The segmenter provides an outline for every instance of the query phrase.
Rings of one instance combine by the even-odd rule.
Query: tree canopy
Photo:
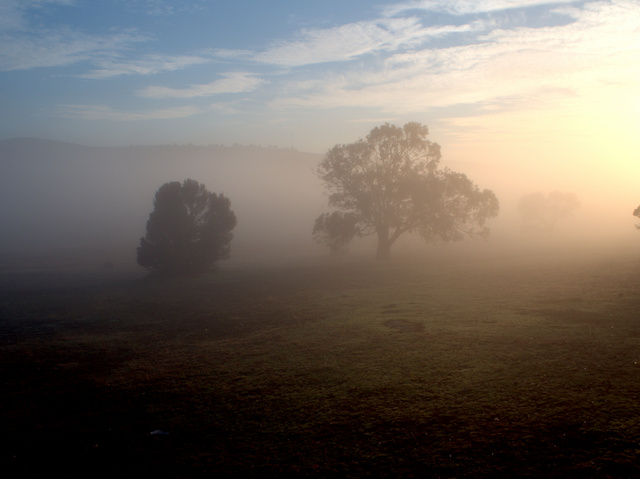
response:
[[[570,217],[581,206],[576,194],[557,191],[552,191],[546,196],[540,192],[529,194],[524,196],[519,200],[517,208],[521,216],[525,228],[529,231],[539,233],[552,233],[555,229],[558,222]]]
[[[228,258],[230,254],[230,243],[233,237],[232,232],[237,222],[236,217],[231,208],[230,200],[223,195],[210,192],[203,185],[192,179],[188,179],[181,183],[176,181],[163,184],[155,194],[154,207],[146,226],[146,235],[141,238],[137,253],[138,264],[149,269],[174,273],[183,272],[199,272],[210,268],[216,261]]]
[[[322,214],[316,219],[313,230],[313,236],[315,241],[326,244],[332,253],[337,254],[349,244],[356,234],[356,226],[359,218],[354,214],[337,211],[333,211],[335,212]]]
[[[377,235],[377,257],[381,259],[389,257],[392,245],[405,233],[416,233],[426,241],[458,241],[467,236],[486,236],[489,231],[485,224],[486,220],[499,214],[499,202],[491,190],[481,190],[463,174],[447,169],[438,169],[441,156],[439,145],[428,139],[428,127],[412,121],[402,127],[386,124],[373,128],[367,137],[354,143],[334,146],[325,156],[318,168],[318,175],[324,181],[329,194],[329,206],[336,208],[334,213],[325,213],[316,220],[313,233],[316,240],[325,243],[332,249],[343,246],[356,236]]]

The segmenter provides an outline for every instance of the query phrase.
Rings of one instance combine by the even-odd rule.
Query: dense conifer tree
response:
[[[231,208],[230,200],[223,195],[210,192],[195,180],[188,179],[183,182],[169,182],[161,186],[156,193],[154,201],[154,208],[147,223],[145,236],[141,238],[137,253],[138,264],[149,269],[173,273],[188,272],[201,272],[211,267],[216,261],[228,258],[230,254],[230,243],[233,237],[232,232],[237,222],[236,217]]]

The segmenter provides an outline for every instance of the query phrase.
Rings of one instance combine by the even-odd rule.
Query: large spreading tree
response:
[[[163,184],[155,194],[154,207],[146,226],[146,235],[141,238],[137,253],[138,264],[149,269],[172,273],[201,272],[211,267],[216,261],[228,258],[230,254],[230,243],[233,237],[232,232],[237,222],[236,217],[231,208],[230,200],[223,195],[207,191],[205,186],[192,179],[188,179],[181,183],[176,181]]]
[[[438,168],[441,156],[439,145],[428,140],[428,128],[420,123],[412,122],[400,127],[388,124],[373,128],[367,137],[351,144],[334,146],[326,155],[318,167],[318,173],[329,193],[329,205],[337,210],[333,213],[325,213],[316,220],[313,233],[316,240],[327,244],[333,249],[343,246],[356,236],[377,235],[377,258],[388,258],[393,245],[403,234],[416,233],[426,241],[458,241],[467,236],[486,236],[489,231],[485,224],[486,220],[497,215],[499,210],[498,200],[492,191],[480,189],[463,174]]]

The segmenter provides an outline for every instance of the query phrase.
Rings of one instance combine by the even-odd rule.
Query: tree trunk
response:
[[[378,243],[376,257],[377,259],[382,260],[389,259],[390,255],[391,244],[388,233],[388,228],[383,228],[378,231]]]

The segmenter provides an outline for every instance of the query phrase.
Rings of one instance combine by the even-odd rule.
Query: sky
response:
[[[567,181],[574,181],[579,195],[608,195],[634,203],[640,171],[640,3],[636,0],[551,1],[539,0],[431,0],[381,1],[361,0],[211,1],[129,0],[0,0],[0,138],[35,137],[98,146],[153,144],[251,144],[283,147],[321,154],[336,144],[354,142],[382,123],[420,122],[429,126],[432,140],[442,144],[444,157],[455,162],[467,162],[482,180],[489,170],[545,183],[549,190],[567,187]],[[523,189],[514,181],[513,190]]]

